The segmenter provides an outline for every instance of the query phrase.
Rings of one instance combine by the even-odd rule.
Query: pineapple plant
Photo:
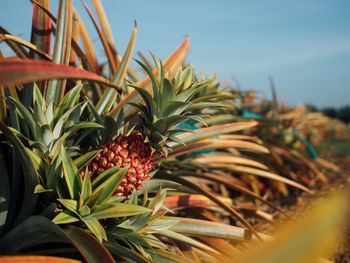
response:
[[[183,70],[179,68],[175,75],[174,79],[170,80],[164,76],[164,70],[161,62],[153,57],[159,73],[159,81],[155,76],[150,69],[146,65],[139,61],[138,62],[147,73],[152,81],[153,96],[147,91],[134,84],[128,84],[134,87],[143,99],[143,104],[129,103],[140,113],[131,120],[132,131],[126,132],[126,135],[121,134],[117,134],[115,138],[104,143],[97,148],[102,151],[89,163],[90,171],[89,176],[93,179],[97,178],[99,174],[114,166],[129,167],[126,175],[123,179],[122,183],[116,190],[115,195],[127,197],[131,195],[133,190],[140,190],[142,186],[142,182],[150,178],[150,174],[155,165],[160,162],[160,160],[168,155],[169,143],[174,142],[182,142],[174,135],[188,130],[175,128],[185,121],[191,119],[204,123],[204,120],[197,114],[192,114],[205,105],[207,107],[224,107],[225,105],[213,102],[201,102],[192,100],[199,91],[206,86],[207,81],[192,82],[193,76],[193,71],[189,66]],[[84,171],[82,175],[84,178]]]

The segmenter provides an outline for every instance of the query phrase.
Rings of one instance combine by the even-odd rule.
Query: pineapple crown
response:
[[[95,122],[86,120],[82,121],[81,116],[87,105],[87,102],[79,103],[79,99],[82,87],[82,84],[78,84],[68,92],[67,92],[58,105],[55,105],[52,101],[48,103],[44,99],[38,86],[34,82],[33,89],[33,107],[26,108],[19,100],[13,97],[8,97],[15,107],[17,115],[20,124],[17,131],[15,131],[17,135],[26,140],[28,144],[32,146],[33,150],[43,158],[47,156],[53,157],[63,139],[66,147],[70,153],[77,151],[76,142],[87,133],[93,129],[103,128],[103,126]],[[82,135],[79,131],[83,131]],[[20,133],[22,129],[23,134]]]
[[[143,103],[128,103],[139,111],[138,118],[134,120],[134,125],[147,139],[153,149],[160,150],[166,155],[168,151],[168,142],[182,142],[174,135],[188,130],[176,128],[177,126],[187,120],[191,119],[205,125],[205,121],[200,117],[202,108],[214,106],[218,106],[217,103],[209,102],[203,102],[199,99],[194,99],[194,96],[203,88],[207,85],[209,80],[195,81],[192,67],[187,67],[183,69],[179,67],[173,78],[166,78],[162,63],[152,55],[158,73],[157,76],[151,71],[153,70],[140,61],[135,60],[145,71],[149,77],[152,85],[152,93],[145,89],[131,82],[129,86],[135,88],[143,100]]]

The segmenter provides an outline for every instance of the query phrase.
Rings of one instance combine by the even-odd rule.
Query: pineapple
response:
[[[153,158],[156,152],[151,149],[148,143],[145,143],[145,138],[139,133],[128,136],[121,135],[107,143],[100,146],[101,152],[91,161],[90,168],[91,172],[90,176],[94,179],[100,174],[106,170],[115,166],[120,166],[121,168],[129,166],[127,174],[123,179],[121,183],[116,190],[115,195],[120,196],[130,196],[130,195],[134,189],[140,190],[142,186],[142,182],[150,178],[149,174],[153,167]]]
[[[191,67],[187,67],[183,71],[180,67],[172,80],[165,78],[163,67],[161,63],[153,56],[159,74],[157,79],[149,68],[141,62],[137,61],[144,69],[152,80],[153,96],[145,89],[131,83],[130,86],[134,87],[143,99],[144,103],[128,103],[138,110],[138,114],[131,120],[130,126],[135,127],[133,131],[128,135],[117,135],[114,139],[102,144],[97,148],[102,151],[89,163],[89,176],[93,180],[106,170],[115,166],[120,166],[120,169],[129,165],[128,171],[113,195],[128,197],[132,194],[133,190],[140,190],[143,182],[151,177],[150,173],[162,157],[167,155],[169,147],[168,142],[180,142],[174,135],[184,129],[175,129],[176,126],[188,119],[193,119],[197,121],[204,122],[202,118],[198,116],[198,112],[195,112],[203,105],[190,101],[199,90],[206,85],[206,81],[193,82],[193,72]],[[83,178],[85,173],[81,172]]]

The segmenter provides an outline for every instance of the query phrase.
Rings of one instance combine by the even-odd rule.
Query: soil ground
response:
[[[343,170],[341,173],[332,173],[328,174],[329,184],[325,186],[313,189],[317,194],[313,197],[306,193],[302,193],[279,201],[279,205],[290,215],[295,218],[298,214],[302,215],[318,204],[325,200],[327,193],[342,189],[347,189],[350,193],[350,132],[345,138],[339,139],[333,139],[320,143],[315,147],[321,158],[333,163]],[[349,225],[345,231],[344,238],[339,247],[337,254],[332,257],[331,260],[336,263],[350,263],[350,221]],[[257,224],[256,229],[263,232],[271,230],[271,224]]]
[[[342,172],[329,175],[330,182],[329,185],[322,189],[317,189],[322,197],[322,192],[326,192],[333,191],[339,189],[348,189],[350,192],[350,133],[343,138],[339,139],[333,139],[323,142],[321,142],[317,145],[315,147],[320,155],[320,157],[335,164],[342,169]],[[336,263],[350,263],[350,222],[344,234],[344,238],[341,244],[338,253],[331,259]],[[305,206],[310,203],[310,197],[306,195],[302,195],[297,198],[297,203],[296,207]]]

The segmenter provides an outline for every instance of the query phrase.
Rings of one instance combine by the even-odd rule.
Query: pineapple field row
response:
[[[336,186],[333,194],[328,189],[333,177],[343,173],[342,169],[328,160],[320,158],[311,143],[330,133],[327,127],[329,121],[324,115],[308,115],[303,107],[291,108],[278,103],[272,78],[271,85],[274,100],[268,101],[258,97],[254,91],[242,91],[220,84],[215,77],[196,76],[192,67],[185,63],[190,44],[188,37],[164,61],[152,53],[135,60],[138,66],[137,70],[130,66],[137,33],[137,24],[133,27],[128,46],[122,56],[113,41],[110,27],[100,0],[92,0],[95,16],[87,5],[83,3],[97,31],[106,56],[99,58],[84,23],[74,8],[72,0],[60,0],[57,17],[50,12],[49,0],[32,0],[33,8],[32,32],[30,41],[23,40],[0,26],[0,40],[13,52],[5,58],[0,49],[0,169],[0,262],[267,262],[329,262],[344,231],[349,196],[343,186]],[[290,209],[288,202],[295,203],[301,195],[310,200],[317,196],[313,209],[305,213],[296,208]],[[335,121],[332,134],[346,132],[347,128]]]

